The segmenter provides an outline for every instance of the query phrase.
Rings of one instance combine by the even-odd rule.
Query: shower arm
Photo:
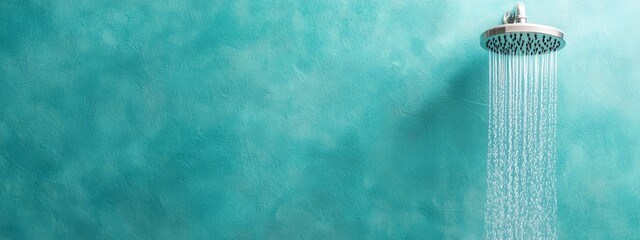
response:
[[[526,23],[527,21],[525,6],[523,3],[520,2],[516,4],[511,12],[506,12],[504,16],[503,15],[503,20],[504,24],[509,24]]]

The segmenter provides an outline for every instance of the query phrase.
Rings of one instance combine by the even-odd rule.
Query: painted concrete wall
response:
[[[0,238],[7,239],[402,239],[481,239],[485,193],[487,129],[487,53],[479,47],[478,36],[484,29],[500,23],[502,13],[512,7],[512,1],[173,1],[125,1],[7,0],[0,2]],[[630,239],[640,235],[640,34],[633,26],[640,23],[640,5],[635,0],[605,1],[543,1],[527,1],[530,22],[553,25],[566,31],[568,46],[559,53],[558,174],[559,234],[562,239]]]

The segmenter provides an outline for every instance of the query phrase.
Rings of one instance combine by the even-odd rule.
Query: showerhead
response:
[[[536,55],[560,50],[565,46],[564,33],[558,29],[548,26],[536,24],[530,24],[526,23],[527,19],[526,17],[524,4],[518,2],[512,12],[507,12],[504,17],[504,24],[486,30],[481,36],[481,46],[486,49],[495,53],[509,55],[521,54],[528,55]]]

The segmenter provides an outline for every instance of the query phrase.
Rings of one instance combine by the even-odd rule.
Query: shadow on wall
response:
[[[484,117],[486,113],[486,77],[482,77],[486,66],[479,64],[466,65],[441,79],[449,84],[445,91],[431,101],[423,103],[421,108],[414,113],[404,112],[393,115],[390,123],[379,123],[382,132],[387,125],[389,130],[375,137],[371,146],[351,134],[361,128],[352,129],[337,139],[338,148],[326,148],[321,143],[305,145],[306,156],[315,156],[304,169],[304,181],[292,183],[294,188],[278,199],[258,225],[268,238],[310,238],[321,236],[330,239],[386,238],[429,239],[457,239],[461,238],[480,239],[483,233],[483,216],[485,200],[485,170],[487,123]],[[243,224],[237,226],[238,232],[245,232],[250,236],[255,231]]]
[[[450,84],[446,91],[432,101],[424,103],[422,109],[414,114],[403,114],[397,123],[396,131],[384,142],[392,145],[390,153],[375,169],[376,175],[388,184],[376,202],[386,202],[391,206],[390,213],[395,216],[383,225],[397,226],[397,230],[408,229],[423,229],[412,233],[426,235],[408,236],[418,238],[461,238],[465,237],[482,238],[485,197],[487,133],[487,78],[484,73],[486,68],[481,59],[463,67],[452,75],[442,79]]]

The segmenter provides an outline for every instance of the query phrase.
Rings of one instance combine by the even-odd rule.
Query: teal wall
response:
[[[0,239],[478,239],[482,237],[486,179],[488,53],[479,47],[479,33],[501,21],[501,17],[516,1],[254,1],[131,1],[5,0],[0,3]],[[558,171],[559,235],[562,239],[631,239],[640,235],[640,32],[634,26],[640,23],[640,5],[636,0],[602,1],[527,1],[529,22],[553,25],[565,31],[568,46],[559,53]]]

